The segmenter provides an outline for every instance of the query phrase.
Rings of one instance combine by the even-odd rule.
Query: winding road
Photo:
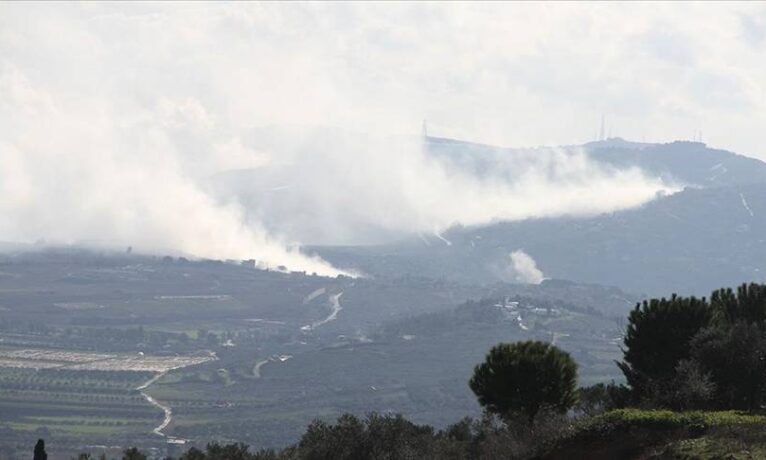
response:
[[[157,435],[165,438],[170,442],[186,443],[188,440],[167,435],[163,432],[171,422],[173,414],[170,407],[158,401],[150,395],[146,393],[146,389],[167,374],[167,370],[158,373],[136,388],[147,402],[163,411],[164,417],[163,422],[151,431]],[[331,311],[328,316],[309,325],[301,327],[301,330],[309,331],[336,319],[339,313],[343,308],[340,303],[340,298],[343,294],[343,291],[336,294],[328,296]],[[260,377],[260,368],[271,360],[266,359],[257,362],[253,370],[253,372],[256,378]],[[325,292],[323,289],[316,291],[310,295],[304,303],[312,300]]]
[[[336,319],[339,313],[342,309],[339,299],[343,294],[343,290],[340,293],[329,296],[329,300],[331,309],[331,313],[325,318],[308,325],[301,327],[301,331],[310,331],[316,328]]]
[[[161,424],[154,428],[152,432],[159,436],[167,438],[170,441],[175,441],[186,442],[187,440],[166,435],[163,431],[170,423],[172,419],[172,408],[161,403],[146,393],[144,390],[161,378],[167,373],[167,371],[163,371],[154,376],[140,386],[136,388],[147,401],[154,406],[162,410],[164,414],[164,418]]]

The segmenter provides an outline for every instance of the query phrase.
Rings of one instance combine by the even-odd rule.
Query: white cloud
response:
[[[358,131],[416,132],[422,117],[442,127],[441,134],[515,146],[569,143],[591,139],[604,112],[615,133],[633,139],[668,140],[691,136],[699,128],[712,144],[765,157],[758,127],[766,121],[764,86],[766,79],[766,47],[753,46],[757,25],[766,21],[766,8],[756,3],[546,4],[529,3],[297,4],[203,4],[173,5],[2,5],[2,53],[62,82],[97,87],[119,85],[127,97],[153,98],[158,91],[182,97],[197,95],[202,105],[220,117],[219,124],[233,127],[275,123],[339,125]],[[709,98],[698,86],[710,81],[726,81],[719,96]]]

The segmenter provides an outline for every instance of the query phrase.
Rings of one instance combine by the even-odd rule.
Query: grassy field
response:
[[[581,421],[574,426],[570,434],[562,439],[544,458],[548,460],[586,458],[597,460],[617,458],[636,459],[759,459],[766,458],[766,415],[732,411],[699,411],[677,412],[665,410],[620,409],[612,411]]]

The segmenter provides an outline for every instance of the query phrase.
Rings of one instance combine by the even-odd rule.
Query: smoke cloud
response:
[[[0,240],[19,242],[44,239],[52,243],[118,246],[133,245],[145,252],[175,251],[200,257],[242,259],[254,257],[261,268],[283,266],[330,276],[345,273],[316,258],[309,257],[270,236],[254,223],[244,221],[244,211],[237,203],[218,203],[200,188],[191,171],[199,164],[185,164],[178,147],[167,130],[179,124],[200,123],[195,107],[182,104],[174,108],[168,119],[167,102],[154,113],[130,113],[127,117],[93,100],[86,109],[34,85],[12,66],[5,62],[0,71],[0,100],[4,101],[0,113],[3,125],[0,145]],[[233,148],[224,144],[224,150]]]
[[[251,136],[257,149],[270,152],[273,160],[263,167],[221,175],[216,179],[219,196],[237,197],[269,231],[286,233],[300,241],[325,244],[378,242],[415,233],[438,233],[454,225],[480,225],[502,220],[506,221],[566,215],[584,216],[639,206],[660,194],[674,192],[678,187],[647,176],[638,168],[615,169],[593,161],[580,148],[542,148],[522,150],[488,149],[464,154],[471,144],[449,145],[439,152],[430,152],[420,137],[409,138],[353,134],[337,130],[307,129],[262,129]]]
[[[511,265],[515,281],[520,283],[539,284],[545,279],[542,271],[538,269],[535,261],[532,257],[522,250],[517,250],[510,253]]]
[[[646,176],[639,169],[613,170],[593,163],[584,152],[568,149],[535,149],[494,157],[482,174],[425,152],[421,137],[401,135],[401,120],[416,127],[425,110],[410,86],[398,88],[384,71],[397,65],[384,59],[372,66],[350,32],[334,41],[312,39],[346,10],[325,11],[306,6],[287,8],[278,5],[34,4],[0,4],[0,216],[0,240],[117,245],[157,252],[172,251],[209,258],[256,259],[261,267],[283,267],[333,276],[344,272],[298,250],[298,242],[321,243],[366,242],[422,231],[439,231],[457,223],[466,225],[565,214],[581,215],[634,207],[677,187]],[[361,43],[374,43],[374,37],[365,34]]]

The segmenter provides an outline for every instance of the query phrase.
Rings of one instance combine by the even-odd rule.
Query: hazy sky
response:
[[[33,80],[49,79],[98,87],[116,80],[138,86],[156,83],[165,88],[163,79],[182,74],[169,98],[193,95],[205,108],[232,124],[295,123],[338,125],[364,131],[418,132],[422,118],[428,119],[434,133],[511,146],[557,145],[587,141],[595,136],[603,113],[613,134],[636,140],[664,141],[692,137],[698,129],[710,144],[766,159],[761,133],[766,121],[766,3],[746,3],[594,3],[316,3],[291,3],[42,5],[0,4],[0,51],[4,65],[17,65]]]
[[[227,169],[262,168],[291,159],[297,179],[306,185],[295,198],[330,220],[355,219],[337,224],[337,233],[380,223],[408,231],[439,231],[451,223],[477,223],[534,216],[607,211],[639,204],[672,187],[635,171],[608,171],[595,167],[580,155],[547,150],[516,184],[482,181],[434,166],[414,152],[344,141],[263,151],[252,146],[252,129],[264,126],[325,126],[374,135],[418,134],[425,118],[431,134],[517,147],[582,143],[596,137],[602,113],[612,134],[634,140],[661,141],[693,138],[698,130],[710,145],[766,159],[762,134],[766,119],[766,5],[754,3],[378,3],[4,3],[0,4],[0,213],[0,240],[111,241],[157,250],[166,248],[209,257],[243,257],[255,253],[269,265],[282,264],[334,273],[330,267],[295,252],[289,221],[272,221],[209,194],[203,184],[210,176]]]

